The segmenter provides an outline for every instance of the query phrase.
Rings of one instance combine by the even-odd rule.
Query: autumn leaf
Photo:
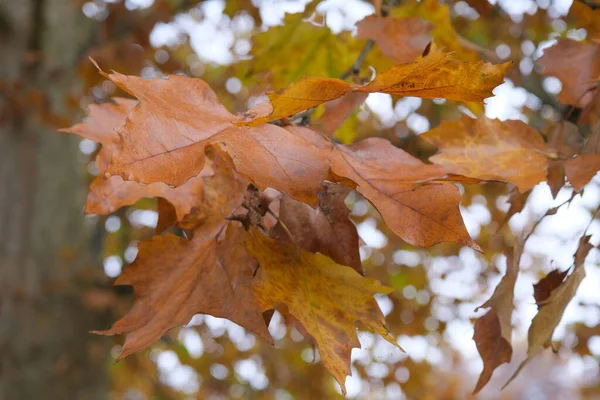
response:
[[[543,75],[557,77],[563,84],[562,89],[558,96],[559,101],[563,104],[568,104],[580,107],[585,107],[591,100],[593,96],[591,92],[597,85],[596,81],[600,78],[600,43],[586,43],[568,39],[559,38],[557,44],[545,50],[543,56],[536,61],[544,67]]]
[[[510,182],[516,185],[521,192],[525,192],[540,182],[545,180],[547,165],[545,142],[536,130],[519,120],[500,121],[483,117],[473,119],[463,115],[460,121],[446,122],[420,136],[439,148],[441,153],[429,158],[433,162],[441,166],[448,171],[457,174],[487,180],[498,180]]]
[[[519,266],[523,248],[522,243],[517,242],[511,254],[507,256],[507,271],[496,288],[490,299],[478,308],[491,308],[488,312],[476,321],[474,328],[474,340],[483,362],[483,368],[473,393],[479,392],[489,381],[495,369],[502,364],[510,362],[513,350],[511,344],[513,303],[515,283],[519,272]]]
[[[586,184],[600,171],[600,154],[582,154],[574,158],[568,160],[564,162],[565,173],[569,181],[575,190],[581,191]]]
[[[338,98],[346,94],[350,91],[370,93],[380,92],[400,96],[408,96],[426,98],[443,98],[466,102],[481,102],[486,98],[492,96],[492,90],[504,81],[504,76],[512,66],[512,62],[496,65],[480,62],[467,62],[456,59],[452,54],[442,52],[432,44],[428,54],[411,63],[392,66],[376,76],[374,80],[366,85],[350,85],[342,80],[329,78],[307,78],[277,93],[268,94],[272,104],[270,108],[261,105],[259,110],[249,110],[248,117],[237,124],[252,126],[289,116]]]
[[[127,333],[126,339],[117,361],[135,352],[147,347],[172,328],[187,324],[194,315],[200,313],[228,319],[248,329],[271,343],[273,343],[260,311],[252,299],[251,284],[257,262],[247,254],[242,243],[245,233],[241,227],[232,225],[228,227],[224,239],[217,238],[225,229],[227,222],[203,231],[190,240],[168,234],[140,242],[138,257],[116,280],[115,285],[132,285],[135,292],[135,301],[131,310],[108,330],[95,332],[104,335]]]
[[[564,186],[565,178],[565,170],[564,159],[568,159],[581,152],[583,144],[583,140],[576,125],[565,120],[551,126],[546,134],[547,140],[547,145],[548,149],[556,154],[557,159],[548,160],[548,169],[547,182],[550,187],[553,198],[556,198],[560,190]]]
[[[314,253],[318,252],[329,257],[338,264],[351,267],[363,276],[364,274],[359,253],[359,236],[355,225],[349,218],[349,211],[343,201],[351,191],[345,186],[326,182],[322,191],[317,194],[319,201],[318,207],[314,209],[306,204],[295,200],[284,194],[281,199],[278,216],[281,222],[272,231],[270,236],[279,241],[289,242],[291,239],[305,250]]]
[[[205,148],[211,145],[226,154],[238,172],[248,177],[260,188],[272,187],[284,192],[299,200],[314,204],[318,190],[326,172],[326,158],[314,152],[311,144],[277,126],[266,124],[256,128],[238,127],[232,124],[240,119],[229,113],[204,81],[175,75],[165,79],[146,80],[132,76],[126,76],[115,72],[107,76],[113,82],[139,99],[141,104],[131,112],[124,127],[119,130],[122,140],[115,151],[107,172],[146,184],[161,182],[178,186],[200,173],[205,166]]]
[[[503,82],[504,76],[512,66],[512,62],[494,65],[480,61],[476,62],[466,62],[455,58],[449,53],[443,53],[432,44],[429,54],[409,64],[396,65],[377,75],[373,81],[365,86],[356,88],[357,91],[370,93],[379,92],[400,96],[409,96],[425,98],[442,98],[466,102],[481,102],[486,98],[492,96],[492,90]]]
[[[360,346],[357,336],[355,323],[359,322],[391,343],[398,346],[394,339],[385,328],[383,315],[373,297],[374,293],[388,293],[392,290],[371,279],[362,277],[351,268],[337,264],[328,257],[317,253],[310,253],[300,249],[297,245],[280,243],[263,235],[256,231],[252,231],[246,245],[248,252],[260,262],[259,272],[253,286],[257,302],[263,311],[274,308],[279,304],[286,305],[291,315],[298,319],[307,332],[313,337],[318,345],[321,357],[325,366],[333,374],[345,393],[345,379],[350,373],[350,361],[351,349]]]
[[[593,9],[582,1],[574,1],[569,11],[569,15],[573,15],[576,19],[577,27],[585,29],[587,33],[587,38],[600,38],[600,9]]]
[[[419,18],[406,18],[380,17],[371,15],[356,23],[357,31],[357,37],[360,39],[367,39],[375,41],[384,55],[392,59],[395,63],[399,64],[408,63],[419,57],[423,51],[432,39],[430,32],[432,28],[431,24]]]
[[[312,120],[312,126],[324,133],[331,136],[337,131],[359,106],[363,104],[369,94],[366,93],[351,92],[335,100],[328,102],[324,105],[324,109],[323,113]]]
[[[392,231],[410,244],[421,246],[429,246],[446,241],[454,241],[471,247],[479,251],[480,247],[470,238],[463,223],[458,207],[460,200],[460,195],[457,187],[449,183],[419,185],[428,181],[446,177],[446,171],[438,166],[425,164],[385,140],[377,138],[370,138],[351,146],[338,146],[333,154],[331,172],[338,178],[331,178],[343,182],[346,178],[355,183],[357,191],[370,201],[381,214],[386,224]]]
[[[89,214],[110,214],[122,207],[134,204],[142,198],[151,197],[161,197],[170,202],[175,208],[176,217],[179,221],[190,211],[197,199],[198,194],[203,190],[203,176],[208,176],[212,174],[212,169],[210,165],[206,166],[197,177],[193,177],[182,186],[174,189],[164,183],[158,182],[143,186],[133,181],[125,181],[119,176],[105,177],[104,172],[109,164],[113,152],[116,148],[120,139],[116,130],[124,125],[128,114],[137,106],[138,102],[134,100],[122,98],[115,98],[110,102],[99,104],[90,104],[89,109],[89,114],[85,121],[60,131],[77,134],[89,140],[97,142],[102,146],[96,158],[96,162],[100,175],[94,179],[90,185],[86,203],[85,212]]]
[[[401,2],[400,7],[394,7],[391,11],[390,15],[397,18],[419,17],[431,23],[433,27],[432,33],[433,41],[446,51],[454,53],[458,58],[470,61],[475,61],[479,59],[477,52],[470,48],[463,46],[465,40],[457,33],[452,24],[451,16],[451,12],[447,4],[440,4],[438,0],[423,0],[419,2],[412,0]]]
[[[246,113],[252,116],[251,122],[246,125],[251,126],[257,126],[267,122],[280,119],[317,106],[325,102],[339,98],[351,90],[350,86],[345,82],[339,79],[327,78],[306,78],[293,84],[279,92],[267,92],[271,106],[268,114],[263,116],[263,110],[257,112],[251,109]]]
[[[534,286],[534,290],[538,312],[534,318],[528,332],[528,344],[527,357],[521,364],[505,385],[506,386],[513,380],[532,358],[545,349],[551,346],[553,334],[561,319],[566,308],[575,295],[579,286],[585,275],[584,261],[590,251],[594,246],[589,243],[591,235],[585,235],[580,239],[578,248],[574,256],[575,260],[571,274],[564,278],[565,273],[553,271]]]
[[[112,153],[118,145],[120,139],[116,129],[124,125],[128,114],[133,110],[138,103],[136,100],[115,97],[109,102],[98,104],[91,104],[88,106],[89,112],[84,122],[73,125],[72,127],[61,129],[59,131],[77,134],[87,139],[103,145],[96,158],[96,166],[101,173],[105,171],[110,161]]]
[[[350,32],[333,33],[326,24],[320,24],[312,19],[317,2],[311,2],[303,12],[291,14],[286,14],[282,25],[273,27],[252,37],[253,58],[236,66],[237,74],[243,80],[258,79],[263,86],[267,82],[275,88],[280,88],[306,77],[338,77],[342,75],[347,66],[352,64],[359,53],[362,44],[353,37]]]

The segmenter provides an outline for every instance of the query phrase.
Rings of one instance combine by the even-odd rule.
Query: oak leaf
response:
[[[486,98],[492,96],[492,90],[504,81],[504,76],[512,66],[512,62],[494,65],[480,61],[476,62],[467,62],[456,59],[452,54],[442,52],[432,44],[428,54],[411,63],[392,66],[376,76],[374,80],[365,85],[351,85],[339,79],[325,78],[308,78],[292,85],[278,93],[267,93],[273,103],[270,108],[261,105],[259,111],[250,110],[248,118],[238,124],[251,126],[292,115],[345,95],[350,91],[370,93],[380,92],[400,96],[408,96],[426,98],[442,98],[466,102],[481,102]],[[320,91],[313,88],[322,88]]]
[[[332,156],[332,180],[343,182],[348,179],[356,184],[356,190],[371,202],[380,213],[390,229],[408,243],[420,246],[429,246],[446,241],[458,242],[480,251],[480,247],[468,235],[459,211],[460,194],[458,188],[452,183],[422,184],[432,180],[437,180],[446,176],[447,172],[438,166],[425,164],[383,139],[377,138],[369,138],[351,146],[337,146]]]
[[[511,320],[513,309],[514,288],[519,271],[519,264],[523,249],[522,243],[518,242],[507,259],[507,267],[506,272],[492,294],[491,298],[478,308],[491,308],[486,314],[477,320],[474,327],[474,339],[479,353],[483,361],[484,366],[473,393],[479,392],[489,381],[495,369],[502,364],[510,362],[513,350],[511,345],[512,325]]]
[[[347,83],[339,79],[327,78],[305,78],[300,81],[292,84],[283,90],[278,92],[267,92],[271,108],[266,116],[261,105],[261,111],[250,110],[246,113],[252,116],[251,122],[246,125],[251,126],[257,126],[267,122],[280,119],[314,107],[331,100],[336,99],[348,93],[351,89]]]
[[[115,285],[132,285],[135,292],[134,304],[131,310],[108,330],[94,332],[103,335],[127,333],[126,339],[117,361],[150,345],[170,329],[187,324],[195,314],[200,313],[228,319],[248,329],[271,343],[271,338],[261,312],[253,300],[251,285],[253,274],[257,266],[255,260],[247,254],[243,245],[245,232],[240,226],[224,223],[204,229],[189,240],[169,234],[154,237],[139,244],[138,258],[116,280]],[[218,238],[226,230],[225,238]]]
[[[565,171],[565,174],[575,190],[581,191],[586,184],[600,171],[600,154],[582,154],[574,158],[568,160],[563,163]]]
[[[252,286],[257,302],[263,311],[271,309],[280,304],[287,306],[290,314],[296,318],[317,343],[323,363],[339,383],[345,394],[345,377],[350,374],[350,357],[352,348],[360,346],[357,336],[355,323],[359,322],[363,326],[378,334],[391,343],[398,346],[393,337],[389,335],[384,324],[384,318],[373,296],[376,293],[389,293],[392,289],[384,286],[372,279],[362,277],[351,268],[336,263],[322,254],[306,252],[294,244],[280,243],[261,234],[254,229],[246,243],[247,251],[260,262],[259,272]]]
[[[504,76],[512,66],[512,62],[494,65],[480,61],[476,62],[468,62],[457,59],[451,54],[442,52],[432,44],[431,49],[427,55],[409,64],[396,65],[377,75],[373,81],[364,86],[356,88],[357,91],[370,93],[379,92],[400,96],[409,96],[425,98],[442,98],[466,102],[481,102],[486,98],[492,96],[492,90],[503,82]]]
[[[207,84],[202,80],[173,75],[166,79],[145,80],[137,77],[115,73],[105,75],[120,87],[138,98],[140,104],[129,114],[126,124],[119,131],[121,142],[113,154],[112,161],[107,172],[147,184],[161,181],[171,185],[181,185],[202,171],[205,164],[205,148],[211,145],[226,154],[238,172],[248,177],[260,188],[272,187],[289,194],[295,198],[312,204],[316,203],[315,193],[319,190],[321,181],[325,178],[326,162],[321,155],[313,153],[311,144],[277,126],[266,124],[256,128],[238,127],[232,124],[240,119],[227,111]]]
[[[323,113],[312,120],[312,125],[318,130],[330,136],[332,136],[343,126],[345,122],[366,99],[369,94],[365,93],[351,92],[335,100],[328,102],[324,105],[324,109]],[[341,142],[344,143],[350,142],[347,140]],[[336,135],[338,139],[340,138]]]
[[[384,55],[392,59],[395,63],[399,64],[408,63],[419,57],[423,51],[432,40],[431,34],[432,24],[419,18],[405,18],[381,17],[372,15],[365,18],[356,24],[358,38],[373,40],[379,47]]]
[[[439,126],[421,135],[421,137],[438,147],[441,151],[429,159],[434,163],[440,165],[450,172],[461,175],[487,180],[496,180],[507,181],[515,184],[521,192],[525,192],[546,178],[547,162],[547,153],[544,141],[537,131],[525,123],[519,120],[500,121],[483,117],[473,119],[463,115],[461,120],[452,122],[446,121]]]
[[[573,40],[560,38],[555,45],[545,50],[543,56],[536,61],[544,67],[543,74],[557,77],[562,83],[562,89],[558,96],[559,101],[563,104],[567,104],[582,108],[586,106],[593,98],[592,92],[597,86],[596,82],[600,77],[600,43],[586,43]]]
[[[351,267],[359,273],[364,276],[359,251],[359,236],[355,225],[349,218],[349,211],[344,202],[350,191],[348,187],[342,185],[327,183],[317,195],[319,203],[316,209],[304,203],[296,201],[284,194],[281,198],[278,217],[281,222],[271,231],[270,236],[279,241],[288,242],[292,240],[306,251],[314,253],[318,252],[329,257],[338,264]]]
[[[450,7],[446,4],[440,4],[438,0],[423,0],[419,2],[412,0],[407,1],[403,1],[401,5],[392,9],[390,15],[397,18],[419,17],[429,22],[433,25],[432,35],[434,42],[447,51],[456,54],[457,57],[469,61],[475,61],[479,59],[477,52],[468,46],[464,46],[465,41],[456,31],[452,25],[451,14]]]
[[[206,166],[197,177],[192,178],[182,186],[174,189],[163,183],[158,182],[143,186],[133,181],[125,181],[119,176],[106,177],[104,173],[120,140],[116,130],[124,125],[130,112],[138,105],[138,101],[118,97],[109,102],[101,104],[90,104],[89,113],[85,121],[60,131],[77,134],[102,145],[96,157],[96,166],[101,174],[90,183],[85,212],[89,214],[109,214],[124,206],[131,205],[146,197],[161,197],[168,201],[175,207],[176,219],[180,220],[190,211],[202,189],[203,183],[201,176],[208,176],[213,173],[210,164]]]

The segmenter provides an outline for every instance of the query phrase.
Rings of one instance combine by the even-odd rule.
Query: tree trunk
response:
[[[0,0],[0,399],[12,400],[55,399],[106,399],[108,395],[107,368],[110,341],[89,334],[88,330],[106,327],[108,318],[84,307],[83,294],[92,284],[94,261],[90,255],[83,210],[85,192],[84,171],[78,156],[78,139],[56,132],[56,124],[69,124],[76,107],[67,107],[68,95],[78,94],[78,80],[76,68],[91,42],[94,23],[84,16],[76,0]]]

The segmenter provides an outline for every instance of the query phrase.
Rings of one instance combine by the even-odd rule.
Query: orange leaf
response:
[[[519,120],[500,121],[481,117],[476,120],[463,115],[460,121],[443,122],[440,126],[421,135],[426,140],[439,148],[441,152],[429,159],[452,173],[487,180],[499,180],[514,183],[522,193],[528,190],[546,178],[547,162],[545,143],[537,131],[525,123]]]
[[[543,55],[537,62],[544,66],[543,75],[555,76],[562,81],[562,89],[558,96],[559,101],[563,104],[568,104],[580,107],[584,107],[590,102],[593,97],[591,91],[597,84],[596,82],[600,77],[600,44],[596,43],[586,43],[568,39],[559,38],[557,44],[545,50]]]
[[[334,175],[333,180],[343,181],[349,179],[356,184],[356,190],[369,200],[381,214],[387,226],[396,234],[409,243],[418,246],[429,246],[446,241],[454,241],[481,251],[480,247],[472,240],[466,230],[459,211],[460,195],[458,188],[452,184],[432,184],[419,187],[421,183],[445,177],[446,171],[435,165],[428,165],[392,145],[389,141],[378,138],[370,138],[351,146],[337,146],[332,158],[331,170]]]
[[[302,80],[292,84],[283,90],[278,92],[271,92],[267,93],[271,105],[270,109],[262,105],[258,106],[258,110],[252,109],[246,112],[251,116],[251,121],[245,124],[249,126],[257,126],[267,122],[280,119],[300,112],[317,106],[328,101],[336,99],[351,91],[350,86],[345,82],[339,79],[327,78],[305,78]]]
[[[96,161],[97,167],[101,173],[105,171],[110,161],[112,153],[119,143],[119,136],[115,130],[124,125],[128,114],[131,112],[138,103],[136,100],[116,97],[109,102],[101,104],[90,104],[88,107],[89,113],[84,122],[76,124],[68,128],[60,129],[59,131],[77,134],[87,139],[101,144],[102,148],[98,154]]]
[[[229,226],[224,239],[218,241],[217,237],[227,224],[222,225],[188,240],[169,234],[139,243],[139,253],[134,263],[127,267],[114,284],[134,286],[135,302],[129,313],[119,320],[108,330],[93,333],[108,335],[128,333],[118,360],[149,346],[169,330],[188,323],[195,314],[200,313],[229,319],[273,343],[260,311],[254,301],[251,289],[252,276],[257,267],[256,261],[247,254],[242,244],[246,232],[239,226]]]
[[[456,59],[450,54],[441,52],[432,44],[429,54],[409,64],[396,65],[377,75],[373,81],[365,86],[356,88],[359,92],[381,92],[401,96],[411,96],[425,98],[442,98],[466,102],[481,102],[486,98],[492,96],[492,90],[503,82],[504,76],[512,66],[512,62],[494,65],[480,61],[476,62],[467,62]]]
[[[579,28],[584,28],[587,32],[587,38],[600,38],[600,9],[593,9],[583,2],[581,1],[574,1],[570,9],[569,14],[575,16],[577,22],[576,26]]]
[[[168,79],[145,80],[141,78],[114,73],[106,76],[120,87],[136,96],[141,104],[131,112],[124,127],[119,130],[122,139],[114,154],[107,172],[147,184],[160,181],[172,185],[181,185],[201,171],[205,162],[205,147],[212,145],[228,155],[237,171],[248,177],[260,188],[272,187],[285,192],[299,200],[314,204],[316,200],[315,194],[319,189],[326,172],[326,157],[313,151],[311,144],[274,125],[263,125],[257,128],[239,127],[232,124],[239,119],[228,112],[219,102],[215,94],[203,80],[171,75]]]
[[[369,39],[375,41],[381,50],[383,54],[399,64],[407,63],[419,57],[427,46],[432,40],[431,32],[432,24],[419,18],[398,18],[388,17],[368,16],[356,24],[358,30],[357,37],[360,39]]]
[[[360,322],[362,326],[377,333],[394,345],[398,346],[393,337],[389,335],[384,324],[384,318],[373,296],[376,293],[388,293],[392,290],[371,279],[362,277],[351,268],[337,264],[329,258],[321,254],[306,252],[294,244],[280,243],[261,234],[257,231],[252,231],[246,245],[249,253],[259,261],[260,268],[253,286],[257,301],[263,311],[271,309],[280,304],[286,305],[291,315],[298,319],[308,334],[312,336],[317,343],[323,363],[330,371],[345,392],[345,377],[350,374],[350,358],[352,348],[360,346],[357,336],[355,323]]]
[[[490,299],[478,308],[490,308],[489,312],[475,322],[474,333],[474,340],[483,362],[484,366],[473,393],[479,392],[489,381],[495,369],[502,364],[510,362],[512,355],[512,347],[511,343],[512,327],[511,319],[513,311],[514,288],[519,271],[519,265],[522,252],[522,243],[517,243],[511,255],[507,256],[507,271],[496,288]]]
[[[600,170],[600,154],[582,154],[574,158],[564,161],[565,174],[575,190],[580,191]]]
[[[312,125],[328,135],[332,135],[343,125],[344,121],[350,117],[355,110],[357,108],[365,101],[368,95],[367,93],[359,93],[353,92],[345,95],[338,99],[329,102],[325,104],[325,110],[321,116],[312,121]]]

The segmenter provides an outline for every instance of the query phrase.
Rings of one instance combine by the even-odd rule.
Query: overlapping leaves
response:
[[[141,243],[139,257],[116,282],[134,286],[136,300],[131,312],[103,334],[128,333],[121,357],[148,346],[169,329],[186,323],[197,312],[230,319],[271,342],[261,313],[282,306],[318,346],[324,363],[342,386],[349,369],[351,348],[358,346],[354,323],[359,323],[395,343],[385,328],[383,317],[372,295],[389,289],[362,275],[356,228],[348,218],[344,198],[352,188],[370,201],[393,232],[412,245],[428,246],[449,240],[481,250],[467,233],[459,211],[460,192],[452,182],[472,183],[493,180],[512,182],[524,193],[545,179],[549,161],[557,157],[556,140],[545,143],[538,133],[520,121],[499,121],[482,118],[447,122],[422,136],[441,150],[431,158],[432,164],[426,164],[383,139],[371,138],[348,146],[337,144],[313,129],[291,125],[285,118],[344,96],[374,92],[481,103],[502,80],[512,63],[494,65],[457,59],[433,46],[413,63],[392,66],[366,85],[355,85],[333,78],[306,78],[277,93],[268,94],[270,101],[237,116],[228,111],[205,82],[180,76],[148,80],[116,73],[104,75],[138,101],[122,99],[92,108],[87,121],[67,130],[103,144],[96,161],[102,174],[91,184],[87,212],[107,213],[145,197],[162,197],[175,206],[177,227],[186,231],[186,238],[168,234]],[[517,259],[486,306],[492,309],[477,322],[475,340],[484,360],[484,369],[476,390],[481,389],[498,365],[510,359],[510,318]],[[278,212],[269,209],[271,200],[259,195],[267,188],[280,191]],[[277,222],[271,229],[263,221],[274,214]],[[260,189],[245,193],[248,182]],[[281,125],[267,123],[282,119]],[[379,41],[383,49],[391,44]]]

